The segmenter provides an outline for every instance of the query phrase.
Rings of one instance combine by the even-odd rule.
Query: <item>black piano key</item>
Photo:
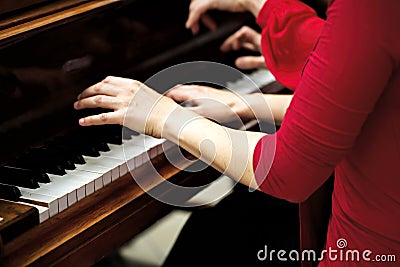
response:
[[[19,200],[22,195],[19,189],[15,186],[10,185],[0,184],[0,199],[3,199],[11,201],[19,201]]]
[[[118,125],[105,125],[99,130],[100,132],[106,142],[111,144],[120,145],[122,144],[122,126]]]
[[[64,154],[60,151],[55,149],[44,146],[44,147],[39,148],[39,152],[37,153],[42,153],[44,157],[53,159],[56,162],[65,169],[69,170],[73,170],[76,168],[74,163],[73,160],[68,157],[68,155]]]
[[[122,144],[122,126],[118,125],[103,125],[99,126],[95,126],[80,128],[80,132],[76,134],[87,140],[88,139],[95,143],[97,142],[113,144]],[[107,152],[110,149],[108,148]]]
[[[86,163],[81,153],[75,149],[74,148],[58,144],[57,142],[52,141],[48,141],[47,143],[46,141],[45,147],[49,149],[53,149],[57,151],[61,154],[65,156],[65,158],[69,159],[70,160],[75,164],[84,164]]]
[[[138,136],[139,134],[139,133],[129,128],[124,126],[122,132],[123,136],[122,136],[124,140],[128,140],[132,138],[132,136]]]
[[[68,149],[76,152],[86,156],[96,157],[100,156],[99,150],[94,146],[90,144],[89,144],[83,140],[78,138],[74,138],[69,136],[61,136],[63,137],[58,137],[53,141],[59,146],[65,149]]]
[[[18,175],[13,175],[9,173],[5,172],[0,174],[0,182],[1,184],[17,186],[34,189],[37,188],[39,188],[39,184],[38,183],[35,179],[31,177],[27,177]]]
[[[44,157],[39,154],[32,153],[26,152],[18,158],[8,163],[9,166],[17,167],[32,170],[48,173],[59,175],[65,175],[66,173],[65,169],[62,166],[56,159]]]
[[[41,172],[27,169],[20,168],[9,166],[5,165],[7,166],[4,166],[0,167],[0,176],[7,176],[16,177],[27,178],[32,179],[39,183],[50,183],[50,181],[49,177],[45,172]]]

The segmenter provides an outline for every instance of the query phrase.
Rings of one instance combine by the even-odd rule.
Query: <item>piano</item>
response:
[[[109,0],[29,0],[19,1],[5,0],[0,7],[0,143],[0,266],[90,266],[170,212],[174,207],[155,199],[145,192],[149,190],[161,195],[174,195],[174,190],[164,186],[165,180],[181,186],[205,185],[220,177],[220,173],[209,167],[199,172],[185,171],[193,164],[197,164],[196,159],[167,140],[152,138],[115,125],[81,128],[76,121],[86,111],[76,111],[71,107],[77,95],[85,88],[110,75],[122,76],[144,81],[159,71],[176,64],[197,60],[219,62],[232,66],[240,51],[222,54],[218,47],[224,39],[245,24],[255,26],[250,14],[217,13],[218,30],[212,33],[204,29],[195,37],[184,26],[190,1]],[[265,92],[278,92],[284,89],[266,69],[245,72]],[[244,93],[248,87],[242,76],[234,76],[225,81],[230,88]],[[132,176],[148,177],[150,182],[145,189],[133,181]],[[190,160],[176,160],[173,165],[166,158],[167,151],[172,156],[182,153]],[[164,180],[152,178],[148,170],[154,167]],[[193,196],[183,196],[182,202]]]

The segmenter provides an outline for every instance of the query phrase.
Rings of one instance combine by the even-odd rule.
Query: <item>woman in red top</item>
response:
[[[400,167],[400,102],[400,33],[397,29],[399,22],[400,2],[393,0],[383,2],[378,0],[364,1],[336,0],[331,2],[327,12],[327,18],[314,50],[308,58],[281,127],[277,133],[272,135],[261,133],[237,131],[220,126],[181,107],[169,98],[164,97],[137,81],[114,77],[110,77],[84,91],[78,98],[74,108],[100,107],[113,109],[113,112],[83,118],[78,122],[84,126],[108,123],[119,123],[147,134],[172,140],[193,154],[198,156],[233,179],[274,196],[294,202],[305,201],[335,170],[332,215],[329,225],[326,247],[327,251],[319,266],[355,266],[361,264],[374,264],[386,258],[386,266],[397,266],[393,260],[400,258],[400,229],[397,224],[400,219],[400,182],[398,178]],[[249,0],[245,6],[258,16],[269,15],[264,10],[268,4],[259,12],[262,2]],[[345,256],[351,254],[359,253],[359,261]],[[132,99],[133,112],[127,112]],[[212,145],[204,145],[205,138]],[[266,43],[263,35],[262,46]],[[287,10],[279,10],[284,15]],[[198,129],[208,129],[205,133]]]

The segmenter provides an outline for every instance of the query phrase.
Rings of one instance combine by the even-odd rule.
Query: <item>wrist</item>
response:
[[[255,16],[253,17],[257,17],[261,9],[267,0],[240,0],[243,7],[245,9],[252,13]]]
[[[179,112],[179,109],[183,109],[176,102],[169,98],[165,97],[161,97],[157,103],[153,107],[145,123],[145,134],[152,136],[157,138],[164,137],[165,133],[165,128],[166,124],[171,118],[175,114]]]
[[[237,115],[243,120],[241,121],[247,121],[255,119],[256,117],[253,110],[253,107],[255,103],[259,97],[257,94],[245,94],[247,95],[242,95],[241,98],[234,107],[234,110]]]
[[[202,117],[196,113],[184,108],[179,105],[176,105],[175,108],[170,111],[167,116],[164,116],[164,119],[159,124],[160,133],[160,137],[167,139],[177,144],[181,142],[180,138],[182,138],[181,134],[184,128],[190,124],[194,121],[204,117]]]

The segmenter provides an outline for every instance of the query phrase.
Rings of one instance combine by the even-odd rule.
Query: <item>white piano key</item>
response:
[[[277,80],[275,78],[272,74],[268,69],[263,68],[255,71],[250,74],[246,75],[249,79],[243,77],[238,80],[234,82],[227,82],[226,86],[228,89],[241,94],[251,93],[255,91],[259,88],[264,86]]]
[[[90,188],[92,183],[97,179],[102,180],[102,175],[95,173],[87,172],[79,170],[68,171],[66,175],[61,176],[57,175],[49,174],[48,175],[52,183],[44,184],[40,184],[41,189],[47,189],[67,195],[68,205],[69,206],[73,205],[79,200],[83,198],[87,195],[87,190],[89,186],[89,192],[91,191]]]
[[[101,152],[101,156],[94,158],[95,157],[90,157],[84,156],[86,163],[85,165],[92,166],[94,167],[92,168],[96,168],[96,166],[100,166],[107,169],[107,170],[111,172],[111,180],[113,181],[117,180],[120,176],[120,166],[124,164],[125,160],[123,159],[110,157],[102,155],[102,153],[108,153],[106,152]]]
[[[57,214],[59,213],[58,202],[58,198],[51,196],[33,193],[32,192],[28,192],[20,188],[21,193],[22,195],[20,200],[24,202],[29,201],[35,202],[35,205],[40,205],[42,204],[49,209],[49,216],[52,217]]]
[[[112,169],[100,165],[88,164],[81,164],[83,165],[76,164],[76,169],[79,170],[97,173],[102,175],[103,184],[104,186],[110,183],[111,183],[112,171]]]
[[[25,188],[20,188],[20,191],[24,190],[22,191],[28,192],[33,194],[46,195],[44,196],[54,197],[58,199],[58,208],[59,212],[60,212],[68,208],[68,203],[67,194],[56,191],[50,189],[42,188],[33,189]]]
[[[50,210],[46,207],[41,206],[29,203],[21,202],[17,202],[17,203],[31,206],[36,208],[39,212],[39,222],[41,223],[45,221],[50,218],[49,211]]]
[[[79,170],[80,169],[76,169],[72,171],[68,171],[68,176],[64,175],[60,179],[64,178],[64,180],[68,179],[68,184],[70,180],[78,186],[80,185],[84,188],[86,196],[92,194],[95,190],[96,192],[96,182],[98,185],[102,184],[103,176],[101,173]],[[79,196],[79,189],[81,188],[78,188],[77,195]],[[97,185],[97,191],[99,189]],[[79,198],[77,199],[80,200]]]

